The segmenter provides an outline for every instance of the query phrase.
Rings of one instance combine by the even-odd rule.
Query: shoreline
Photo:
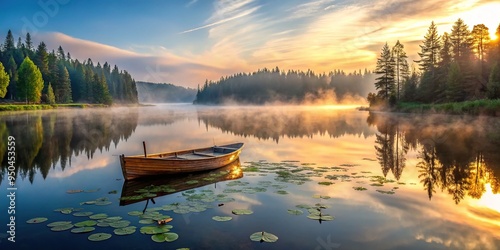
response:
[[[496,117],[500,117],[500,99],[491,100],[487,100],[479,100],[469,101],[450,103],[432,104],[410,103],[398,103],[395,107],[391,108],[384,109],[368,108],[367,111],[378,111],[394,113],[398,112],[401,113],[424,114],[435,114],[458,115],[485,116]]]
[[[61,109],[74,109],[97,108],[121,107],[137,107],[150,106],[152,105],[136,103],[138,104],[115,104],[109,105],[101,104],[79,103],[72,103],[70,104],[0,104],[0,113],[5,112],[28,111],[44,110]]]

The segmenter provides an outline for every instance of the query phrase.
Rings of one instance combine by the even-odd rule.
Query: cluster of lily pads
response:
[[[251,173],[274,173],[276,176],[274,180],[278,182],[285,182],[300,185],[304,184],[307,181],[311,181],[313,177],[322,178],[327,179],[316,182],[320,185],[328,186],[333,185],[338,181],[343,182],[350,182],[354,180],[359,180],[355,183],[362,184],[366,184],[365,180],[371,182],[370,186],[378,187],[382,187],[387,183],[396,183],[395,180],[388,179],[382,176],[372,175],[370,171],[351,172],[360,165],[350,164],[342,164],[338,166],[326,167],[327,166],[312,167],[309,165],[316,165],[313,163],[304,163],[297,165],[298,161],[285,161],[278,163],[269,163],[265,161],[261,161],[257,162],[246,162],[247,165],[243,168],[244,172]],[[396,186],[387,191],[385,190],[376,189],[375,191],[384,194],[395,194],[395,190],[399,188]],[[352,188],[357,191],[365,191],[369,189],[362,186],[353,186]],[[283,194],[287,194],[287,191],[283,190],[279,190],[274,193]],[[407,183],[401,182],[397,182],[398,185],[404,185]],[[409,183],[413,185],[416,183]]]

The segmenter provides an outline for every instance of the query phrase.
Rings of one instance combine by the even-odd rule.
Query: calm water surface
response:
[[[500,119],[450,116],[420,116],[379,114],[332,107],[198,107],[190,105],[161,105],[152,107],[51,111],[5,114],[0,115],[0,155],[2,159],[0,211],[0,249],[175,249],[183,247],[197,249],[498,249],[500,244]],[[150,153],[241,141],[246,144],[240,157],[241,166],[231,166],[228,172],[145,182],[124,183],[117,154],[142,154],[142,141],[146,141]],[[138,228],[136,232],[126,236],[114,236],[112,227],[98,227],[91,233],[52,232],[47,224],[57,221],[70,221],[74,224],[90,218],[53,211],[62,208],[73,208],[120,217]],[[127,214],[132,211],[142,211],[147,207],[148,211],[155,211],[173,218],[171,231],[180,237],[172,242],[156,243],[148,235],[140,233],[140,217]],[[16,140],[16,244],[7,241],[8,221],[7,136],[14,136]],[[120,199],[148,186],[156,187],[167,184],[172,190],[150,202],[146,199],[120,203]],[[280,237],[276,243],[254,242],[248,238],[253,232],[265,231]],[[90,234],[102,232],[112,234],[110,240],[92,243],[87,238]],[[308,219],[320,205],[321,214],[335,217],[330,222]],[[251,209],[253,215],[233,215],[232,209]],[[48,221],[38,224],[27,224],[28,219],[45,216]],[[231,216],[232,220],[225,222],[213,221],[212,216]],[[170,209],[169,203],[192,209],[188,212]],[[110,201],[100,205],[82,203],[99,199]],[[304,214],[294,215],[288,213],[288,209],[299,210]],[[197,211],[196,206],[202,206],[205,211]]]

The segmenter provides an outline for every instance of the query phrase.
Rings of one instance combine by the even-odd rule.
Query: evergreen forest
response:
[[[9,29],[4,43],[0,47],[0,96],[3,102],[20,102],[29,104],[36,103],[60,104],[77,102],[82,103],[98,103],[102,104],[123,103],[138,103],[138,96],[135,81],[127,71],[119,69],[116,65],[112,66],[106,62],[102,65],[98,61],[96,65],[90,58],[81,62],[77,59],[73,59],[70,53],[65,51],[60,45],[57,50],[49,50],[44,42],[40,42],[36,48],[28,32],[23,40],[20,36],[16,43],[12,33]]]

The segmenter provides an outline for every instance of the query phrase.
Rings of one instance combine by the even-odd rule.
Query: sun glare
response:
[[[480,24],[484,24],[489,29],[490,37],[493,40],[497,39],[495,34],[496,30],[500,23],[498,16],[498,10],[500,10],[500,1],[495,3],[487,3],[460,14],[466,24],[468,24],[470,31],[475,25]]]
[[[479,205],[492,209],[499,212],[500,214],[500,194],[493,194],[491,186],[491,184],[487,183],[485,189],[486,187],[486,191],[482,196],[478,202]]]

